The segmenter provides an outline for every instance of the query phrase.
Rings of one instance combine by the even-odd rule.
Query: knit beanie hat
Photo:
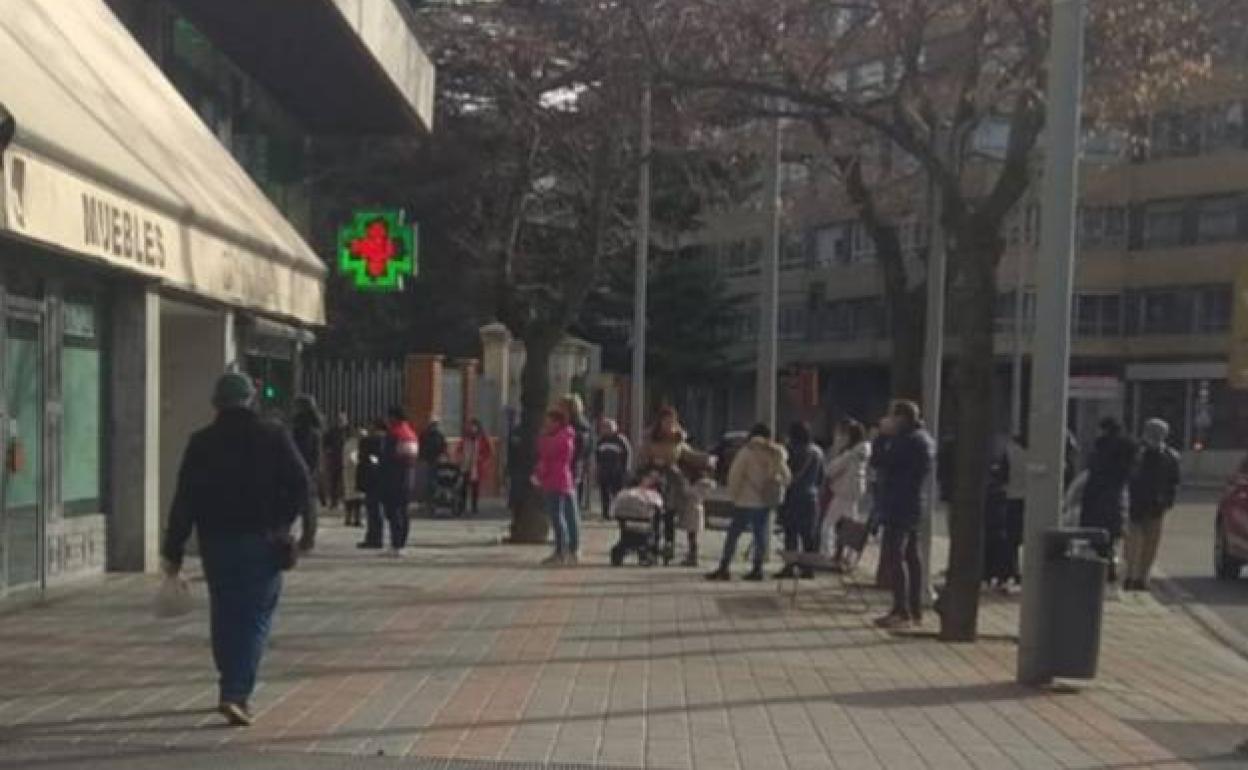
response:
[[[238,372],[227,372],[218,379],[214,388],[212,402],[217,409],[224,409],[244,407],[250,406],[255,396],[255,389],[250,378]]]

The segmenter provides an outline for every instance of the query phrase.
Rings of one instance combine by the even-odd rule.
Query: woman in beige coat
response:
[[[751,529],[754,540],[752,571],[745,576],[745,580],[758,581],[764,580],[762,565],[768,546],[770,511],[782,502],[783,492],[792,480],[785,449],[773,441],[771,429],[763,423],[751,428],[749,441],[737,454],[729,470],[728,487],[735,510],[718,568],[706,576],[708,580],[730,580],[729,566],[740,537],[747,527]]]

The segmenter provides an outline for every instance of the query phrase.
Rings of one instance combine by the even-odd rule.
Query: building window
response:
[[[1089,337],[1112,337],[1122,335],[1123,304],[1121,296],[1116,294],[1079,294],[1074,308],[1076,333],[1080,336]]]
[[[762,248],[762,241],[759,237],[750,239],[731,242],[725,246],[723,255],[725,276],[736,277],[757,274],[759,270]]]
[[[1231,327],[1233,308],[1232,290],[1228,284],[1200,289],[1197,293],[1196,332],[1202,334],[1218,334],[1228,332]]]
[[[807,252],[805,239],[801,232],[787,231],[782,235],[781,242],[780,269],[785,270],[799,270],[807,267]]]
[[[102,512],[101,475],[103,455],[102,421],[101,416],[103,379],[99,311],[94,301],[68,299],[63,304],[64,336],[61,359],[63,409],[61,451],[61,495],[66,517]]]
[[[998,334],[1013,334],[1016,316],[1016,292],[998,293],[995,314],[995,329]],[[1031,292],[1023,292],[1023,333],[1030,332],[1034,325],[1035,311],[1035,294]]]
[[[778,323],[778,336],[785,340],[801,340],[807,336],[807,312],[805,307],[799,306],[790,306],[780,308]]]
[[[1037,245],[1039,241],[1040,217],[1040,206],[1036,202],[1016,207],[1009,217],[1007,225],[1007,244],[1012,247]]]
[[[1178,246],[1184,243],[1183,231],[1185,205],[1183,201],[1151,202],[1144,207],[1143,236],[1143,248],[1165,248]]]
[[[876,253],[876,244],[868,227],[863,222],[855,222],[851,227],[851,263],[860,263],[874,260]]]
[[[1209,243],[1233,240],[1239,237],[1240,212],[1242,205],[1241,199],[1235,196],[1202,199],[1198,204],[1197,227],[1197,238],[1199,243]]]
[[[1080,209],[1078,221],[1078,235],[1080,246],[1084,248],[1119,248],[1126,244],[1126,210],[1120,206],[1085,206]]]
[[[821,268],[830,268],[840,264],[847,264],[851,255],[850,247],[849,228],[846,223],[836,223],[821,227],[815,230],[814,238],[815,244],[814,248],[816,265]]]

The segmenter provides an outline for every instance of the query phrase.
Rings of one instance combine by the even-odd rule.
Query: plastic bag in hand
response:
[[[157,618],[174,618],[184,616],[193,610],[194,604],[189,585],[186,580],[179,576],[166,576],[162,580],[154,601],[154,611]]]

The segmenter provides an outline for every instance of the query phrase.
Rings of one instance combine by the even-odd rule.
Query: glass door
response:
[[[0,508],[0,547],[3,569],[0,579],[0,591],[40,585],[42,573],[44,493],[43,436],[43,328],[37,317],[11,316],[7,319],[4,361],[5,409],[7,420],[4,431],[3,504]]]

